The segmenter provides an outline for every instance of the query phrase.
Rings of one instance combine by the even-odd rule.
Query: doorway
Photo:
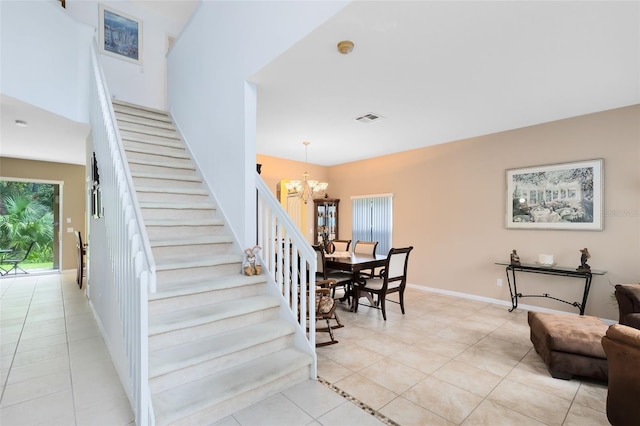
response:
[[[33,241],[35,243],[27,259],[19,265],[27,272],[48,272],[60,269],[61,262],[60,231],[60,204],[62,183],[53,181],[29,180],[1,177],[0,182],[0,248],[7,249],[26,250]]]

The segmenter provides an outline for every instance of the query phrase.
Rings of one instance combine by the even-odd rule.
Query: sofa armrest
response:
[[[623,319],[623,323],[620,323],[637,329],[640,330],[640,313],[634,313],[630,314],[627,314]]]
[[[640,284],[619,284],[615,286],[615,296],[618,303],[619,311],[619,322],[623,324],[625,323],[625,317],[630,314],[635,313],[640,313]]]

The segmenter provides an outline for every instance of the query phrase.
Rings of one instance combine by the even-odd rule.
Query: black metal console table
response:
[[[544,297],[553,299],[573,306],[579,309],[580,315],[584,315],[585,309],[593,275],[604,275],[607,271],[595,270],[581,270],[579,271],[574,268],[555,266],[544,266],[536,264],[527,264],[513,265],[509,263],[504,263],[496,262],[496,265],[506,266],[506,274],[511,298],[512,308],[508,310],[511,312],[518,307],[518,298],[529,297]],[[530,295],[524,295],[517,290],[516,275],[516,271],[522,272],[542,274],[577,278],[581,278],[585,280],[582,302],[570,302],[552,296],[547,293]]]

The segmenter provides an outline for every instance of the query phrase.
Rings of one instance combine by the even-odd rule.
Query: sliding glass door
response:
[[[60,187],[59,183],[53,182],[15,180],[8,178],[1,178],[0,183],[0,249],[26,250],[31,244],[35,243],[28,257],[20,266],[28,272],[43,271],[59,269],[60,263],[59,225],[60,221],[59,215]]]

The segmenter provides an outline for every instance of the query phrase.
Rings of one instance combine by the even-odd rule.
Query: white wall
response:
[[[142,64],[140,65],[102,54],[99,55],[111,96],[121,100],[157,109],[166,110],[166,61],[167,39],[169,35],[177,37],[181,30],[181,23],[177,20],[170,19],[151,10],[130,1],[102,1],[85,0],[81,1],[67,1],[66,6],[67,13],[75,19],[88,25],[97,31],[99,18],[99,3],[128,15],[142,20],[142,44],[141,48]]]
[[[168,58],[169,103],[170,108],[206,180],[213,190],[229,222],[241,244],[252,245],[254,237],[255,205],[254,183],[256,150],[255,145],[255,121],[256,97],[260,89],[247,82],[251,75],[344,7],[348,2],[339,1],[321,2],[280,2],[276,1],[246,2],[203,2],[177,41]]]
[[[73,120],[88,123],[89,56],[93,30],[76,22],[66,14],[56,1],[1,1],[0,5],[1,23],[1,66],[0,91],[4,94]]]

